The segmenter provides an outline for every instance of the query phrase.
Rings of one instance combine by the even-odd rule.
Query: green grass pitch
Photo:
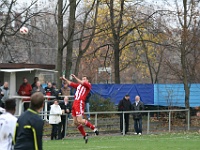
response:
[[[43,143],[43,149],[46,150],[68,150],[66,149],[73,150],[134,150],[187,150],[196,150],[200,149],[200,134],[198,133],[172,133],[170,134],[146,135],[139,136],[135,135],[118,136],[106,135],[94,136],[90,136],[87,144],[85,144],[83,139],[81,137],[77,137],[73,138],[74,137],[67,138],[63,140],[44,140]]]

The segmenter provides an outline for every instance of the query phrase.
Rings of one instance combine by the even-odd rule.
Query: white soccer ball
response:
[[[23,34],[28,34],[28,28],[26,27],[21,27],[20,29],[20,33]]]

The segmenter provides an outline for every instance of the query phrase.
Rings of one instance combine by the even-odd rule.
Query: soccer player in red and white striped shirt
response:
[[[86,126],[93,130],[96,135],[100,134],[96,127],[88,121],[89,120],[83,119],[85,104],[85,102],[86,98],[89,93],[91,89],[91,84],[89,82],[87,77],[85,76],[82,77],[82,80],[77,77],[73,74],[71,76],[79,83],[76,83],[72,82],[67,79],[63,77],[60,78],[65,81],[70,85],[68,86],[70,86],[76,89],[76,92],[74,98],[74,102],[72,108],[72,113],[74,124],[75,126],[76,124],[77,128],[83,136],[85,140],[85,143],[89,142],[88,141],[88,135],[85,131],[83,127],[84,124]]]

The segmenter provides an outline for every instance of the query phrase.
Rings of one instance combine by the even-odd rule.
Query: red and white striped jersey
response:
[[[74,88],[76,88],[76,92],[74,97],[76,101],[77,100],[81,100],[85,102],[87,96],[91,89],[91,84],[88,82],[84,82],[83,84],[79,84],[72,82],[71,82],[70,86]]]

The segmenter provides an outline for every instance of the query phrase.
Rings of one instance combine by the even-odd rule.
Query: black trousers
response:
[[[58,139],[62,139],[61,132],[61,121],[58,125]]]
[[[61,123],[57,124],[51,124],[52,126],[51,136],[51,140],[56,139],[62,139],[61,134]]]
[[[129,130],[129,114],[127,113],[124,114],[125,124],[125,132],[126,134]],[[120,114],[120,131],[123,132],[123,114]]]

